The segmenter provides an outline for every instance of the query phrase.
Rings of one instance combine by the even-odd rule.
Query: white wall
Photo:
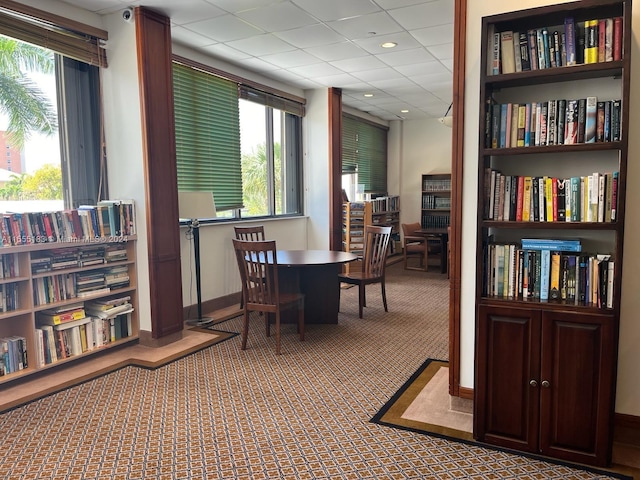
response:
[[[516,6],[511,0],[469,0],[467,11],[465,98],[464,152],[462,250],[461,315],[461,386],[473,388],[474,345],[475,279],[476,252],[475,247],[476,217],[476,194],[478,133],[480,69],[482,65],[480,51],[481,17],[514,10],[567,2],[560,0],[521,0]],[[638,366],[640,362],[640,322],[637,318],[637,313],[640,309],[640,297],[637,293],[640,288],[640,256],[635,252],[640,235],[640,209],[634,207],[640,203],[640,164],[634,160],[640,153],[640,136],[632,134],[640,123],[640,83],[631,81],[629,156],[627,186],[625,234],[625,251],[623,267],[616,412],[640,417],[640,383],[638,379]],[[632,78],[640,78],[640,57],[638,33],[640,29],[640,5],[636,4],[633,9],[632,22],[634,31],[632,41]]]

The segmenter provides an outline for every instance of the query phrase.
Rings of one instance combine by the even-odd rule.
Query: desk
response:
[[[440,237],[439,238],[441,246],[441,261],[440,259],[441,267],[441,273],[447,273],[448,269],[448,230],[445,228],[428,228],[424,229],[419,229],[414,232],[415,235],[432,236]]]
[[[279,284],[282,292],[299,292],[305,294],[305,323],[310,324],[321,323],[338,324],[338,319],[340,292],[340,283],[338,279],[342,264],[353,261],[358,258],[356,254],[340,251],[316,250],[277,250]]]

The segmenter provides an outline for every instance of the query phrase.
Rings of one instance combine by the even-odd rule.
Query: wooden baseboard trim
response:
[[[474,396],[474,390],[471,388],[463,387],[459,387],[459,397],[465,399],[473,400]]]
[[[202,302],[202,310],[203,314],[223,309],[240,303],[241,292],[231,294]],[[183,319],[186,320],[197,315],[197,305],[195,304],[183,307]]]
[[[640,447],[640,417],[636,416],[618,413],[615,413],[614,418],[614,442],[622,443],[635,446]]]

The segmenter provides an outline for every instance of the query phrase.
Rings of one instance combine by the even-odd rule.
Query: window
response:
[[[178,183],[178,191],[213,191],[218,218],[227,219],[250,218],[301,214],[301,163],[301,128],[302,104],[244,84],[240,79],[222,78],[223,72],[214,73],[206,66],[195,66],[183,60],[174,62],[174,98]]]
[[[364,185],[364,192],[371,194],[387,194],[387,136],[388,128],[348,114],[343,114],[342,137],[342,169],[343,175],[356,174],[357,184]]]
[[[50,104],[53,128],[48,129],[51,135],[41,137],[35,141],[26,141],[23,148],[10,152],[11,145],[6,145],[7,156],[22,159],[12,168],[7,157],[7,169],[17,173],[4,186],[2,193],[3,199],[21,200],[10,205],[13,211],[39,211],[52,209],[73,208],[86,203],[94,204],[98,200],[106,197],[106,185],[100,181],[105,177],[101,143],[101,126],[99,88],[99,66],[106,66],[106,52],[100,45],[100,40],[107,38],[106,32],[74,22],[67,23],[62,18],[34,8],[15,3],[0,10],[0,29],[4,35],[0,40],[9,52],[16,44],[32,57],[43,59],[49,65],[38,74],[28,74],[31,81],[40,88]],[[54,203],[43,203],[42,200],[54,200]],[[32,131],[26,136],[37,137]],[[8,75],[17,73],[3,70]],[[26,72],[20,71],[19,75],[26,76]],[[29,205],[24,199],[32,200]],[[59,125],[56,118],[62,119]]]

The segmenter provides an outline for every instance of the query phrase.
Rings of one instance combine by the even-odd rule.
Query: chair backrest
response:
[[[258,310],[270,312],[276,311],[279,301],[278,276],[276,248],[275,240],[263,241],[247,241],[232,239],[242,283],[244,303],[246,308],[250,310]]]
[[[421,224],[419,222],[415,222],[415,223],[406,224],[402,224],[403,233],[405,236],[409,236],[413,235],[415,231],[419,230],[421,228]]]
[[[392,227],[388,226],[377,226],[365,225],[365,233],[364,254],[363,265],[363,272],[367,274],[380,277],[384,275],[385,267]]]
[[[243,227],[235,226],[234,229],[236,239],[247,241],[265,241],[264,226],[259,224],[258,226],[248,227]]]

